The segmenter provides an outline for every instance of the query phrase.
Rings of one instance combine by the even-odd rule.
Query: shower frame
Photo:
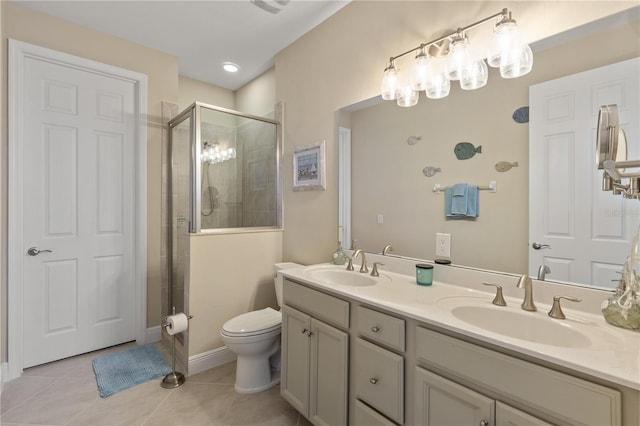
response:
[[[173,129],[186,120],[190,120],[189,127],[190,162],[189,167],[189,206],[188,233],[213,233],[222,234],[229,233],[252,232],[270,229],[282,229],[282,178],[280,169],[282,149],[282,128],[281,121],[266,118],[244,113],[234,110],[196,101],[168,122],[168,146],[169,154],[168,191],[169,195],[168,199],[169,221],[171,228],[168,233],[168,245],[167,249],[171,257],[168,263],[168,283],[169,287],[168,296],[168,311],[171,312],[173,305],[173,274],[174,270],[173,249],[174,242],[173,229],[177,223],[174,214],[174,187],[172,166],[174,162],[173,139]],[[238,117],[262,122],[275,125],[276,133],[276,224],[271,226],[208,229],[202,232],[201,225],[201,180],[202,169],[201,165],[202,133],[201,128],[202,108],[232,115]],[[281,104],[278,116],[282,118]],[[278,110],[278,104],[275,109]]]

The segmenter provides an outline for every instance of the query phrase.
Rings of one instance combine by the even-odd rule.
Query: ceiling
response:
[[[171,54],[179,58],[179,71],[181,75],[235,91],[272,67],[277,53],[346,5],[350,0],[243,0],[170,1],[158,0],[134,1],[34,1],[12,0],[23,6],[146,46]],[[223,62],[231,62],[239,65],[240,70],[233,75],[222,70]]]

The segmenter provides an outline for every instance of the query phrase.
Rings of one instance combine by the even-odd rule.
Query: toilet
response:
[[[264,309],[241,314],[225,322],[220,333],[222,340],[230,351],[237,355],[235,390],[239,393],[253,393],[262,391],[277,385],[280,381],[279,367],[280,357],[281,312],[268,307]],[[274,282],[278,306],[282,303],[283,276],[278,271],[303,266],[295,263],[286,262],[274,264]]]

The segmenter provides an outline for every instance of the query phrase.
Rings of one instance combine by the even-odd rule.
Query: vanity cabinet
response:
[[[281,394],[296,409],[316,425],[347,425],[348,389],[348,364],[349,334],[326,322],[330,322],[342,328],[349,329],[349,303],[345,301],[285,280],[284,285],[284,305],[282,309],[282,349]]]
[[[610,387],[590,381],[585,374],[571,375],[570,371],[530,356],[521,356],[452,331],[437,328],[437,324],[428,324],[414,317],[367,303],[343,293],[329,289],[322,291],[285,278],[283,296],[281,392],[284,398],[315,425],[350,425],[363,426],[419,425],[433,426],[468,425],[490,426],[545,425],[572,425],[615,426],[638,424],[638,391],[614,385]]]

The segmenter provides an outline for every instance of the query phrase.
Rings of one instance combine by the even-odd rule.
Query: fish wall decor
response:
[[[441,168],[431,166],[427,166],[423,168],[423,174],[428,177],[431,177],[435,175],[436,173],[441,172]]]
[[[473,143],[466,142],[462,142],[455,145],[454,152],[458,160],[463,160],[472,158],[476,153],[482,153],[482,146],[474,147]]]
[[[514,112],[512,116],[513,120],[517,123],[528,123],[529,121],[529,106],[526,106],[519,108],[515,111]]]
[[[518,167],[518,162],[513,162],[501,161],[495,164],[495,170],[499,172],[504,172],[508,171],[513,167]]]

